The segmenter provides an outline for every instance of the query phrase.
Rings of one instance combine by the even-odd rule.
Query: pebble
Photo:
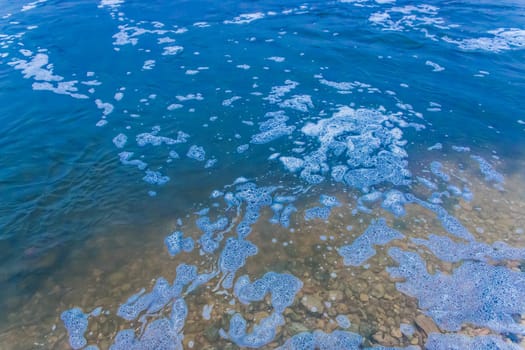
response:
[[[324,310],[324,306],[321,300],[317,296],[313,295],[307,295],[309,296],[304,296],[301,300],[301,304],[310,312],[316,314],[322,314]]]
[[[360,301],[364,302],[368,302],[369,300],[369,298],[367,294],[363,293],[361,293],[359,297]]]

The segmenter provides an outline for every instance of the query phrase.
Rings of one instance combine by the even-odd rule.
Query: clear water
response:
[[[353,349],[386,347],[438,349],[512,349],[524,347],[525,301],[525,153],[525,7],[521,1],[380,1],[356,0],[315,2],[165,1],[38,1],[30,3],[3,1],[0,10],[0,253],[0,347],[6,349],[114,348],[162,349],[166,348],[231,349],[242,347],[297,349]],[[186,270],[189,282],[197,277],[198,286],[181,288],[184,264],[195,265],[199,278]],[[142,306],[126,301],[143,288]],[[163,294],[154,292],[163,278],[167,280]],[[133,332],[133,344],[121,340]],[[122,312],[134,305],[136,313]]]

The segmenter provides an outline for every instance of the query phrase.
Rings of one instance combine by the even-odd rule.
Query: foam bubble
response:
[[[389,267],[387,270],[393,278],[404,278],[406,281],[396,283],[397,289],[406,294],[418,299],[420,308],[428,315],[432,317],[441,329],[449,331],[458,331],[466,323],[489,328],[502,333],[510,333],[525,334],[525,328],[514,320],[513,315],[525,313],[525,276],[520,272],[512,271],[505,267],[488,265],[484,262],[466,261],[449,275],[438,272],[432,275],[427,272],[426,264],[418,254],[401,250],[397,248],[389,248],[389,255],[399,263],[399,267]]]
[[[387,226],[385,219],[382,218],[376,221],[372,221],[371,225],[366,229],[364,233],[360,236],[350,245],[345,245],[338,249],[339,254],[344,258],[344,265],[360,266],[377,253],[376,252],[373,245],[384,245],[395,239],[401,239],[405,236],[398,231]]]
[[[199,161],[203,161],[205,160],[205,156],[206,154],[204,149],[202,146],[192,145],[189,149],[186,155],[188,156],[186,157]]]
[[[190,237],[183,238],[183,232],[175,231],[170,235],[165,238],[165,244],[167,247],[168,251],[171,256],[174,256],[183,251],[188,252],[192,251],[194,247],[194,242],[192,238]]]
[[[87,341],[83,334],[87,331],[88,325],[88,315],[83,313],[80,308],[73,308],[63,312],[61,315],[61,319],[64,323],[65,328],[68,332],[69,338],[69,343],[73,349],[78,349],[82,348],[87,345]]]

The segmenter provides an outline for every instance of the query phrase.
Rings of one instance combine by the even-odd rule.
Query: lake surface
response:
[[[7,349],[324,349],[525,349],[525,4],[520,1],[451,1],[351,0],[298,2],[240,1],[37,0],[0,2],[0,348]]]

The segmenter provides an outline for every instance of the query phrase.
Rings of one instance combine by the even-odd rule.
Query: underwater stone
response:
[[[73,308],[62,312],[61,316],[60,316],[68,333],[69,337],[69,343],[73,349],[78,349],[82,348],[87,345],[87,341],[83,334],[87,331],[88,325],[88,314],[84,314],[80,308]]]
[[[347,316],[343,315],[340,315],[336,316],[336,322],[338,323],[339,327],[346,329],[351,327],[351,323]]]
[[[179,231],[175,231],[170,235],[166,237],[164,242],[167,247],[168,251],[171,256],[174,256],[183,251],[188,252],[192,251],[194,247],[194,240],[190,237],[183,238],[183,232]]]
[[[415,332],[415,328],[413,325],[409,324],[402,323],[400,326],[400,330],[402,334],[410,338],[411,337],[412,337]]]
[[[457,331],[466,323],[488,328],[503,333],[525,334],[525,327],[516,322],[513,316],[523,314],[525,310],[525,274],[513,271],[503,266],[492,266],[483,262],[471,261],[466,261],[449,275],[438,272],[432,275],[427,272],[426,264],[418,254],[401,250],[397,248],[389,248],[389,255],[399,263],[399,267],[390,267],[386,269],[393,278],[404,278],[406,281],[396,283],[397,290],[418,299],[420,308],[428,315],[432,317],[442,330]]]
[[[202,315],[203,319],[208,320],[212,319],[211,318],[211,313],[214,305],[212,304],[207,304],[203,306]]]
[[[350,245],[345,245],[338,249],[339,254],[344,258],[344,265],[359,266],[375,255],[376,252],[373,246],[376,245],[383,245],[388,243],[393,240],[405,238],[403,237],[405,236],[398,231],[387,226],[384,217],[376,221],[372,221],[371,225],[366,229],[364,233],[360,236]]]

